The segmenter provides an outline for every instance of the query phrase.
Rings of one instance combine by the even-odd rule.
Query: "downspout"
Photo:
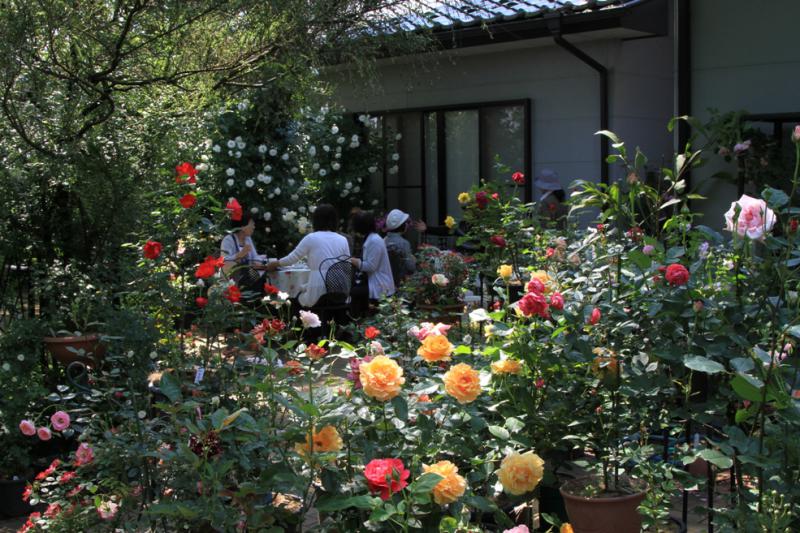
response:
[[[565,40],[561,34],[561,14],[548,20],[548,27],[556,44],[598,72],[599,78],[600,130],[609,130],[609,92],[608,69],[571,43]],[[600,142],[601,164],[600,168],[601,182],[609,185],[609,164],[607,160],[609,155],[609,139],[605,136],[600,136]]]

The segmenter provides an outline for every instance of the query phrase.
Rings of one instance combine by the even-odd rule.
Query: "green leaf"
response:
[[[647,270],[651,266],[652,262],[651,258],[642,252],[638,250],[633,250],[628,254],[628,258],[642,271]]]
[[[517,418],[513,417],[509,417],[506,421],[504,425],[511,433],[515,433],[519,431],[525,427],[525,423]]]
[[[771,207],[775,209],[779,208],[785,205],[789,202],[789,198],[787,194],[781,190],[776,189],[768,187],[762,191],[762,197],[767,203]]]
[[[401,396],[397,396],[392,399],[392,404],[394,409],[394,413],[396,417],[404,422],[408,422],[408,406],[406,400]]]
[[[438,474],[429,472],[423,474],[414,482],[408,486],[409,492],[413,494],[420,493],[428,493],[444,478]]]
[[[721,469],[728,469],[733,465],[733,461],[728,457],[718,450],[706,448],[700,451],[698,455],[705,460]]]
[[[741,373],[738,373],[731,381],[731,388],[738,394],[740,398],[754,402],[760,402],[762,398],[762,393],[763,383],[749,375]]]
[[[620,140],[618,136],[612,132],[607,130],[600,130],[595,133],[595,135],[601,135],[607,137],[614,143],[620,143]]]
[[[321,512],[333,512],[352,507],[363,509],[372,509],[381,504],[381,499],[376,497],[371,497],[367,495],[352,496],[336,495],[323,495],[316,501],[315,508]]]
[[[693,370],[709,374],[713,374],[726,371],[725,370],[724,366],[717,362],[705,357],[699,356],[687,357],[684,361],[685,366]]]
[[[162,374],[159,385],[161,392],[173,403],[182,401],[181,386],[179,381],[172,373],[166,372]]]
[[[496,437],[502,440],[508,440],[510,436],[509,431],[502,427],[494,425],[490,425],[488,428],[490,433]]]
[[[458,345],[460,346],[456,347],[453,353],[457,355],[466,355],[470,354],[472,350],[470,346],[466,345]]]

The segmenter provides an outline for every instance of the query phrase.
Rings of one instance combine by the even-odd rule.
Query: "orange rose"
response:
[[[449,361],[454,348],[454,346],[448,341],[447,337],[443,335],[434,334],[427,336],[422,342],[422,346],[417,350],[418,355],[428,362],[432,362]]]
[[[307,456],[311,447],[313,441],[313,453],[337,452],[343,447],[343,442],[336,428],[330,425],[322,428],[319,432],[313,431],[312,436],[306,435],[306,443],[297,443],[294,448],[300,455]]]
[[[542,270],[538,270],[531,273],[531,280],[537,280],[542,283],[545,287],[545,293],[552,292],[554,283],[552,279],[546,271]]]
[[[537,455],[532,452],[528,452],[523,454],[513,452],[502,460],[500,468],[498,472],[498,477],[506,493],[513,495],[520,495],[531,491],[538,485],[542,478],[544,473],[544,461]]]
[[[454,502],[463,495],[466,489],[466,482],[464,478],[457,473],[458,469],[452,462],[446,461],[440,461],[432,465],[423,465],[423,472],[427,473],[429,472],[437,474],[444,478],[431,490],[435,501],[438,505],[444,505]]]
[[[620,364],[615,353],[600,347],[595,347],[592,352],[597,356],[593,359],[591,369],[594,375],[607,384],[612,384],[616,382],[617,375],[620,368]]]
[[[452,367],[443,377],[446,392],[457,400],[461,404],[469,403],[475,400],[481,392],[481,387],[479,377],[479,373],[467,364],[461,363]]]
[[[520,362],[516,360],[512,359],[505,359],[490,363],[491,367],[492,373],[497,374],[518,374],[522,371],[522,366]]]
[[[386,356],[380,355],[371,360],[370,362],[361,364],[359,368],[360,374],[360,379],[365,393],[369,396],[381,401],[385,401],[390,400],[398,395],[402,386],[405,382],[402,368],[393,360]]]
[[[565,523],[563,524],[562,524],[559,530],[559,533],[574,533],[574,531],[570,523]]]

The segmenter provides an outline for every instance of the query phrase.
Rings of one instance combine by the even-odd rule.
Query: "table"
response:
[[[310,269],[299,267],[288,267],[279,269],[277,271],[268,273],[268,282],[276,287],[281,291],[287,293],[291,298],[296,298],[305,287],[310,277]]]

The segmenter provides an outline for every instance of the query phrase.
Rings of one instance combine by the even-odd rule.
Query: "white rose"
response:
[[[268,195],[268,199],[272,199],[274,198],[274,194],[270,193]]]
[[[251,213],[255,215],[256,214],[258,213],[258,208],[256,207],[252,207],[250,211],[251,211]]]
[[[266,175],[264,178],[264,183],[267,184],[271,183],[272,179],[273,179],[271,175]]]
[[[294,179],[290,178],[287,181],[287,183],[291,186],[292,186],[297,182]]]
[[[230,177],[234,176],[235,174],[235,170],[232,168],[227,168],[226,171],[226,175]]]
[[[359,142],[359,136],[357,134],[353,134],[355,135],[352,135],[351,140],[353,142]]]
[[[279,196],[281,193],[281,189],[278,187],[277,187],[273,190],[273,194],[277,196]]]
[[[245,181],[245,183],[246,187],[251,188],[253,187],[255,183],[254,180],[250,179],[249,179]]]
[[[263,219],[266,221],[270,221],[272,217],[272,216],[271,212],[265,212],[263,215]]]
[[[198,171],[204,171],[208,170],[209,167],[208,164],[204,163],[200,163],[196,167]]]
[[[316,149],[314,145],[310,146],[308,150],[308,154],[313,157],[316,155]]]
[[[325,169],[321,169],[319,170],[319,174],[322,178],[323,177],[327,175],[327,171]]]
[[[339,128],[335,125],[334,124],[331,128],[331,134],[335,135],[338,134],[339,130]]]
[[[340,159],[342,154],[341,153],[337,153],[333,156],[337,159]]]
[[[331,165],[333,170],[339,170],[341,167],[340,163],[336,162],[335,162]]]
[[[292,194],[290,198],[291,198],[292,201],[297,201],[299,197],[298,196],[297,194]]]
[[[342,144],[344,143],[346,139],[342,136],[341,136],[337,138],[337,142],[338,144]]]
[[[378,199],[373,199],[372,201],[372,205],[378,205],[379,202]]]
[[[271,228],[268,226],[264,228],[264,230],[266,233],[270,233],[271,232]]]
[[[368,167],[368,172],[373,173],[377,172],[377,167],[373,165],[373,166]]]
[[[247,144],[241,141],[238,141],[236,144],[239,150],[241,150],[245,148],[246,145]]]
[[[315,163],[312,165],[312,169],[314,170],[318,170],[320,167],[319,163]]]
[[[306,207],[304,206],[300,206],[299,205],[298,210],[301,213],[305,213],[306,211]]]
[[[260,173],[259,173],[256,178],[258,181],[263,183],[265,176],[264,174]]]
[[[287,153],[283,153],[281,157],[282,160],[287,161],[289,158],[289,154]]]
[[[323,145],[323,149],[325,152],[329,152],[330,150],[330,146],[326,145]]]
[[[263,154],[267,152],[267,146],[263,144],[262,144],[258,146],[258,149],[259,153]]]
[[[277,149],[273,148],[269,150],[269,155],[274,157],[275,156],[276,156],[278,152]]]
[[[240,158],[242,154],[241,153],[241,152],[237,150],[234,155],[235,155],[236,158]]]
[[[292,167],[290,170],[291,173],[293,174],[297,174],[299,170],[297,167]]]
[[[395,165],[388,169],[389,174],[397,174],[399,170],[399,166]]]
[[[231,187],[234,186],[234,182],[235,183],[233,179],[228,179],[226,182],[227,186]]]
[[[216,145],[213,145],[212,150],[213,152],[217,153],[221,152],[221,148],[218,144],[214,144]]]
[[[401,158],[400,157],[399,153],[393,153],[391,157],[393,159],[391,160],[397,161]]]
[[[272,169],[271,165],[265,165],[264,167],[264,171],[266,172],[270,172]]]
[[[236,145],[236,141],[232,140],[228,140],[226,144],[229,149],[233,149]]]
[[[398,141],[402,139],[402,135],[401,133],[397,133],[395,137],[396,140]]]
[[[353,192],[356,193],[360,192],[360,188],[361,187],[357,186],[353,188]]]
[[[358,120],[363,123],[366,122],[367,118],[365,114],[361,114],[358,116]]]
[[[347,189],[351,189],[353,186],[352,182],[349,182],[349,181],[345,183],[345,188]]]
[[[201,156],[201,160],[203,161],[207,161],[209,160],[209,156],[206,154],[202,154]]]

